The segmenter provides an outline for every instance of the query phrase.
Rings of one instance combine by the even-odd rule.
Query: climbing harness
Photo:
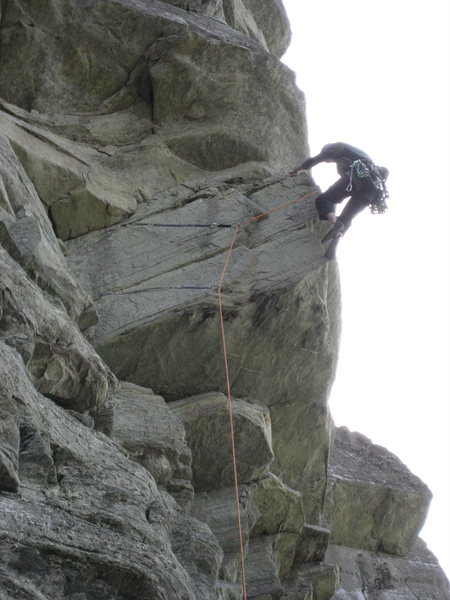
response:
[[[369,179],[374,188],[377,190],[377,197],[368,204],[372,214],[382,214],[388,209],[386,201],[389,197],[389,193],[386,186],[385,181],[381,174],[379,167],[371,163],[368,163],[361,159],[357,159],[350,165],[349,183],[346,189],[347,192],[351,192],[353,188],[353,175],[355,171],[357,177],[361,179]]]

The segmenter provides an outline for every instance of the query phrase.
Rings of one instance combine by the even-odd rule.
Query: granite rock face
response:
[[[104,401],[109,391],[116,384],[116,379],[81,333],[62,306],[47,297],[44,291],[28,278],[21,266],[0,246],[0,262],[2,277],[0,284],[0,329],[3,341],[18,351],[37,390],[65,407],[83,412]]]
[[[13,125],[5,114],[0,111],[0,121],[1,127],[0,146],[0,240],[2,245],[9,253],[41,287],[63,302],[72,318],[77,318],[91,303],[87,295],[74,280],[68,272],[61,247],[52,227],[38,193],[14,150],[14,142],[16,134],[20,135],[21,129]]]
[[[431,498],[431,493],[425,484],[415,476],[393,455],[384,448],[373,444],[361,434],[351,433],[345,428],[337,429],[329,464],[329,483],[325,513],[332,531],[331,543],[369,550],[385,552],[402,556],[407,555],[412,548],[423,525]]]
[[[258,0],[163,0],[172,5],[187,10],[212,16],[225,22],[233,28],[241,32],[260,43],[263,47],[278,57],[282,56],[288,47],[291,35],[289,22],[282,0],[266,0],[262,3]]]
[[[228,403],[227,399],[224,395],[211,393],[170,403],[171,410],[184,422],[187,438],[187,442],[193,453],[193,469],[192,478],[195,491],[211,490],[217,488],[225,488],[233,482],[233,474],[229,459],[231,450]],[[273,456],[269,410],[265,407],[233,398],[233,415],[236,458],[239,464],[239,481],[243,482],[257,479],[267,472]]]
[[[333,600],[420,600],[424,599],[433,600],[443,600],[449,598],[449,590],[448,581],[434,556],[429,551],[423,542],[419,539],[408,554],[403,557],[396,557],[387,554],[370,552],[366,550],[331,545],[327,552],[327,561],[333,564],[339,564],[341,569],[341,586],[334,596]]]
[[[73,272],[96,301],[99,323],[91,329],[92,341],[102,357],[118,377],[153,389],[169,401],[216,390],[226,392],[220,337],[218,333],[217,302],[213,287],[217,286],[232,237],[230,229],[159,227],[164,225],[241,222],[312,192],[303,177],[288,178],[277,183],[270,178],[261,184],[206,186],[197,191],[183,190],[185,206],[176,209],[177,196],[164,196],[152,206],[142,204],[133,219],[103,232],[96,232],[70,242],[68,260]],[[312,200],[291,205],[267,219],[241,226],[224,286],[225,331],[230,349],[229,364],[233,393],[240,399],[251,398],[270,409],[275,465],[288,485],[301,488],[305,493],[305,506],[310,519],[319,519],[326,483],[326,463],[330,443],[331,429],[326,400],[335,365],[335,346],[338,336],[339,296],[335,265],[324,261],[323,252],[312,223],[314,216]],[[108,261],[114,264],[113,270],[98,269]]]
[[[142,388],[129,383],[122,383],[119,388],[94,412],[95,428],[120,444],[127,451],[128,456],[148,470],[154,478],[158,486],[170,492],[182,507],[189,507],[192,502],[193,490],[192,485],[191,452],[185,440],[185,431],[182,423],[170,410],[162,397],[155,395],[149,388]]]
[[[211,3],[174,3],[178,6],[156,1],[118,0],[111,2],[63,0],[38,2],[17,0],[2,7],[0,87],[3,108],[2,121],[27,174],[50,213],[58,238],[67,239],[116,223],[134,211],[138,202],[151,198],[157,192],[213,171],[234,167],[242,174],[259,175],[284,168],[307,153],[303,96],[296,87],[292,73],[258,42],[211,16]],[[279,1],[266,4],[275,27],[286,29],[285,13]],[[251,11],[239,0],[226,3],[231,12],[255,23]],[[255,25],[259,38],[265,34]],[[40,63],[39,71],[30,66]],[[260,9],[255,16],[261,21]]]
[[[339,277],[336,261],[326,261],[313,200],[319,191],[308,174],[288,175],[308,154],[304,100],[291,73],[279,60],[290,40],[289,23],[281,0],[10,0],[0,5],[0,599],[19,600],[241,600],[246,580],[246,596],[255,600],[418,599],[449,600],[446,577],[417,538],[430,498],[429,490],[394,457],[359,435],[333,429],[327,402],[336,367],[340,325]],[[230,423],[234,429],[235,467],[230,436]],[[219,284],[223,323],[219,318]]]
[[[174,507],[174,502],[160,491],[150,473],[126,456],[107,437],[92,430],[72,415],[36,391],[16,350],[2,343],[0,347],[1,397],[17,408],[10,424],[20,442],[11,467],[20,483],[14,491],[10,477],[1,479],[2,491],[0,507],[2,568],[0,574],[1,597],[16,598],[91,598],[104,596],[110,598],[209,598],[213,591],[197,587],[190,576],[191,564],[183,565],[185,557],[176,558],[177,549],[198,537],[208,547],[208,555],[196,564],[196,556],[189,559],[205,582],[215,579],[210,574],[218,570],[221,554],[217,543],[209,531],[191,518],[187,521]],[[172,531],[177,527],[177,537]]]

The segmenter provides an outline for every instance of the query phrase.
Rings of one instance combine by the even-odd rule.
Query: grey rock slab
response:
[[[282,0],[265,0],[264,2],[248,0],[163,0],[169,4],[185,10],[202,13],[224,21],[234,29],[243,33],[257,42],[277,56],[282,56],[290,42],[290,27],[286,12],[283,5]]]
[[[263,2],[259,0],[243,0],[244,5],[250,10],[259,29],[263,32],[265,41],[271,53],[280,58],[286,52],[291,40],[291,30],[289,20],[282,0],[270,0]]]
[[[74,280],[68,271],[63,254],[50,222],[35,188],[13,150],[10,140],[1,133],[0,142],[0,243],[23,267],[32,278],[44,289],[63,302],[71,316],[75,318],[92,303],[87,295]],[[4,123],[0,112],[0,124]]]
[[[374,444],[363,435],[351,432],[345,428],[337,428],[329,463],[329,485],[325,512],[332,531],[332,543],[405,556],[411,549],[424,522],[431,499],[431,493],[427,486],[417,477],[395,456],[383,447]]]
[[[106,398],[109,391],[116,383],[116,379],[98,356],[62,307],[55,304],[35,283],[30,280],[20,266],[0,246],[0,263],[2,275],[0,286],[0,295],[2,302],[0,329],[2,339],[11,347],[18,351],[27,365],[29,375],[40,392],[51,397],[66,407],[83,412],[103,402]]]
[[[191,482],[191,453],[185,441],[185,432],[182,421],[170,410],[163,398],[152,393],[152,390],[127,383],[122,383],[119,389],[112,393],[108,400],[95,410],[95,419],[96,429],[107,435],[126,449],[130,458],[140,464],[150,472],[159,486],[173,493],[181,505],[186,506],[191,505],[193,493]]]
[[[1,394],[15,404],[21,435],[18,473],[20,479],[19,494],[5,493],[0,494],[0,505],[2,569],[0,575],[0,596],[4,591],[16,600],[26,597],[50,600],[69,596],[104,597],[113,600],[180,598],[186,600],[211,597],[217,581],[217,572],[221,556],[217,543],[206,526],[183,517],[170,497],[159,492],[154,480],[144,468],[127,458],[123,450],[104,435],[94,432],[71,415],[37,392],[28,377],[20,355],[2,342],[0,346]],[[188,560],[182,547],[189,541],[205,553],[202,560],[191,557],[188,571],[182,564]],[[180,552],[181,561],[176,558],[176,551]],[[190,578],[189,569],[197,583]]]
[[[223,557],[223,553],[216,538],[212,534],[208,526],[193,517],[176,513],[172,533],[172,547],[178,559],[184,566],[195,585],[196,594],[196,600],[209,600],[219,597],[219,572]]]
[[[152,127],[144,117],[140,126],[131,121],[138,136],[140,127],[151,133],[154,126],[166,128],[182,122],[187,125],[208,123],[207,131],[193,126],[184,141],[182,132],[177,124],[177,138],[170,142],[176,155],[209,169],[210,158],[216,156],[214,168],[226,168],[217,158],[222,150],[227,150],[222,159],[230,161],[232,150],[239,160],[268,160],[274,169],[286,168],[306,155],[304,99],[296,86],[292,72],[248,36],[238,32],[216,18],[186,11],[156,0],[146,3],[137,0],[79,3],[74,0],[60,0],[57,6],[50,0],[19,8],[15,2],[5,7],[2,14],[0,93],[9,104],[43,114],[78,114],[81,128],[85,127],[91,113],[103,114],[120,113],[135,105],[142,116],[142,98],[150,104]],[[251,13],[241,0],[226,2],[246,32],[261,38]],[[271,2],[269,10],[275,21],[282,12]],[[38,75],[29,65],[37,63],[42,65]],[[14,51],[18,44],[22,49],[21,54]]]
[[[210,491],[196,493],[192,509],[192,515],[207,524],[217,539],[224,554],[221,570],[221,579],[227,582],[235,582],[240,575],[241,566],[240,555],[240,536],[239,532],[236,493],[234,487],[229,487]],[[248,542],[250,521],[251,520],[250,509],[246,500],[247,486],[239,486],[238,495],[241,529],[244,552]]]
[[[0,396],[0,490],[12,491],[13,492],[17,491],[19,483],[18,477],[19,451],[20,440],[19,427],[18,412],[14,402],[6,396]]]
[[[448,600],[450,596],[450,589],[448,580],[433,554],[428,550],[424,542],[419,538],[410,553],[405,557],[397,557],[381,553],[377,553],[336,545],[330,546],[327,553],[327,562],[339,565],[341,569],[341,579],[340,588],[333,597],[334,600]]]
[[[117,300],[132,303],[141,302],[143,293],[147,301],[154,297],[158,298],[158,294],[145,295],[145,288],[167,284],[167,280],[179,278],[173,284],[217,286],[220,274],[220,262],[231,242],[230,229],[176,227],[186,224],[236,223],[256,215],[255,205],[247,202],[246,198],[233,190],[223,193],[214,193],[206,189],[202,195],[191,191],[187,199],[180,199],[186,206],[180,206],[177,197],[146,204],[147,216],[143,205],[136,218],[116,227],[75,240],[67,244],[69,252],[68,260],[74,273],[86,289],[90,290],[95,298],[102,298],[101,303],[117,304]],[[209,275],[203,263],[212,262],[218,271]],[[144,291],[139,295],[135,294],[131,299],[120,291],[138,291],[141,287]],[[127,327],[127,318],[125,314],[116,324]],[[117,296],[103,299],[103,295],[118,292]],[[164,290],[165,294],[170,302],[170,290]],[[112,265],[109,269],[104,268],[107,264]]]
[[[258,536],[250,540],[246,560],[246,567],[248,575],[247,580],[247,594],[249,598],[253,598],[258,597],[264,594],[279,595],[282,589],[278,575],[278,568],[277,561],[275,557],[275,536]]]
[[[243,33],[254,40],[260,43],[264,49],[268,50],[268,45],[267,45],[263,30],[259,28],[252,13],[247,7],[243,0],[222,0],[223,9],[225,21],[233,28]]]
[[[300,534],[303,530],[305,523],[303,500],[302,496],[298,491],[288,487],[276,476],[269,472],[265,477],[261,478],[257,483],[253,485],[250,491],[252,502],[256,509],[255,521],[252,526],[251,533],[252,536],[264,534],[277,534],[281,532]]]
[[[170,128],[177,122],[198,122],[199,126],[192,131],[171,140],[168,145],[173,153],[197,166],[212,170],[218,170],[251,161],[264,161],[271,165],[274,172],[284,170],[298,159],[299,155],[308,152],[301,140],[305,140],[304,98],[295,85],[292,73],[272,55],[263,51],[261,47],[249,48],[248,43],[229,43],[228,34],[218,37],[217,32],[210,30],[210,35],[188,28],[183,34],[174,36],[159,58],[150,64],[149,70],[153,88],[154,121],[159,128]],[[209,125],[209,135],[201,135],[201,126]]]
[[[138,201],[187,178],[191,178],[201,171],[173,155],[161,139],[147,138],[144,131],[139,144],[121,147],[119,139],[111,133],[112,140],[104,138],[104,145],[109,144],[107,148],[98,147],[94,132],[90,137],[87,133],[81,140],[72,140],[49,130],[51,123],[38,119],[32,114],[4,104],[4,112],[0,112],[0,121],[2,129],[15,153],[15,160],[21,170],[25,172],[36,204],[40,199],[47,209],[54,229],[59,238],[65,240],[118,223],[135,212]],[[55,238],[49,220],[45,218],[47,238]],[[41,216],[46,213],[40,208]]]
[[[340,584],[340,567],[327,564],[306,564],[293,570],[288,579],[283,582],[284,588],[284,593],[280,596],[284,600],[331,600]]]
[[[273,550],[277,568],[277,577],[283,578],[290,572],[296,556],[305,525],[305,516],[302,496],[299,492],[288,487],[277,477],[270,473],[251,486],[249,493],[250,504],[253,515],[250,537],[273,535]]]
[[[251,172],[259,162],[262,168],[282,169],[306,155],[304,101],[289,70],[246,36],[238,33],[215,18],[186,12],[155,0],[146,4],[133,0],[80,4],[71,0],[61,0],[58,6],[47,0],[36,8],[32,2],[20,9],[14,2],[3,9],[1,31],[2,64],[5,68],[1,78],[3,112],[0,118],[19,160],[49,211],[56,233],[62,239],[69,239],[118,222],[135,211],[137,202],[157,192],[210,171],[226,170],[232,167]],[[38,82],[32,77],[20,77],[27,69],[28,60],[42,64]],[[245,14],[253,21],[250,11],[239,1],[235,13]],[[21,54],[14,51],[15,44],[21,44]],[[182,78],[177,73],[181,69],[187,71]],[[196,47],[195,58],[188,59]],[[236,72],[241,80],[235,83]]]
[[[186,429],[186,439],[192,453],[192,468],[194,489],[199,492],[228,487],[233,484],[234,478],[230,432],[230,409],[228,399],[221,393],[209,393],[169,403],[170,409],[183,422]],[[239,484],[255,479],[266,471],[273,458],[269,412],[267,407],[239,399],[233,397],[231,407],[233,424],[236,461],[239,466],[237,475]]]
[[[311,525],[306,523],[302,529],[301,533],[298,537],[295,555],[295,563],[299,565],[306,563],[311,563],[324,562],[326,553],[330,539],[330,530],[322,527]]]
[[[180,196],[183,207],[175,210],[177,195],[158,200],[153,213],[148,203],[149,216],[145,216],[144,205],[129,226],[93,233],[68,243],[69,263],[74,274],[96,299],[99,322],[91,331],[94,346],[119,378],[153,389],[168,401],[213,390],[225,391],[224,369],[214,289],[173,289],[179,286],[217,286],[232,239],[232,230],[152,227],[156,223],[226,223],[241,222],[287,203],[283,209],[272,213],[269,218],[242,226],[224,281],[223,300],[232,389],[235,396],[253,398],[270,407],[276,463],[286,484],[305,492],[305,507],[311,523],[317,521],[323,499],[330,431],[326,400],[334,371],[339,327],[337,317],[340,305],[335,263],[325,263],[322,248],[312,224],[315,212],[312,199],[296,202],[298,198],[315,190],[299,177],[278,181],[259,181],[242,189],[230,187],[214,192],[209,188]],[[130,348],[139,348],[139,353],[130,352]],[[296,438],[296,445],[286,442]]]

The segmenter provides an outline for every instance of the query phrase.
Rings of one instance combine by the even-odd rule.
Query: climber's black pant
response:
[[[316,209],[321,220],[327,220],[327,215],[331,212],[335,212],[335,204],[342,202],[345,198],[351,197],[338,218],[345,223],[347,230],[350,226],[353,218],[366,207],[376,199],[377,192],[372,184],[369,180],[364,180],[354,177],[351,191],[346,191],[349,184],[349,176],[342,177],[334,184],[316,198]]]

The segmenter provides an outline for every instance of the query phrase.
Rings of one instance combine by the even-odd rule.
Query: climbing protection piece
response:
[[[388,209],[386,202],[389,196],[389,193],[386,187],[385,180],[382,176],[380,167],[377,166],[370,162],[359,159],[351,163],[349,178],[349,183],[346,189],[347,192],[351,192],[353,188],[353,176],[356,172],[356,176],[361,179],[369,179],[372,185],[377,192],[377,196],[369,205],[372,214],[382,214]]]

